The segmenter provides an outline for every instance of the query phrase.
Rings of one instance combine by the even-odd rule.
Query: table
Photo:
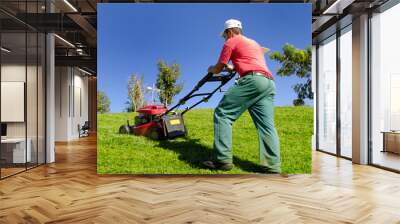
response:
[[[400,131],[384,131],[380,133],[383,133],[383,148],[382,152],[390,152],[398,154],[400,154]]]

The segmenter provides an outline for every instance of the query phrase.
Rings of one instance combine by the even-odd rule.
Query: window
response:
[[[26,107],[25,103],[26,95],[26,74],[27,69],[26,62],[26,32],[6,32],[2,29],[1,38],[1,48],[7,50],[2,50],[1,55],[1,74],[0,78],[1,86],[1,103],[0,107],[1,113],[1,123],[4,128],[2,132],[2,137],[0,146],[1,162],[1,178],[26,170],[26,163],[30,163],[32,157],[31,142],[26,135]]]
[[[46,56],[45,49],[45,35],[34,28],[2,12],[0,14],[0,38],[1,54],[0,61],[1,103],[0,107],[1,117],[2,137],[0,147],[0,178],[4,178],[11,175],[18,173],[45,163],[45,60]],[[0,6],[18,6],[17,8],[13,7],[21,14],[26,12],[31,13],[41,13],[44,1],[20,2],[9,1],[0,3]]]
[[[371,105],[371,135],[372,145],[371,160],[373,164],[397,170],[400,170],[400,102],[399,98],[400,92],[400,64],[398,59],[398,55],[400,51],[400,34],[398,31],[398,21],[400,21],[400,4],[399,4],[379,14],[375,14],[371,19],[371,97],[370,101]]]
[[[318,112],[319,116],[318,127],[318,149],[324,151],[332,153],[336,153],[336,74],[336,36],[334,35],[323,42],[319,45],[318,50]]]
[[[352,158],[352,34],[351,25],[341,31],[340,42],[340,123],[340,144],[341,142],[340,150],[340,154],[345,157]]]

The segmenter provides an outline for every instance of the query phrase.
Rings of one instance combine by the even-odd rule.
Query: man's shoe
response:
[[[203,165],[209,169],[214,169],[228,171],[230,170],[235,166],[231,163],[227,163],[216,161],[206,161],[202,163],[204,164]]]

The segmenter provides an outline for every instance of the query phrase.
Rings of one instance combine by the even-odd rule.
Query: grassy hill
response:
[[[248,112],[244,113],[235,123],[233,127],[233,151],[235,168],[229,172],[213,171],[201,168],[201,162],[210,158],[213,144],[213,109],[196,109],[185,114],[185,123],[189,133],[187,139],[181,138],[165,141],[154,141],[140,136],[118,134],[119,125],[125,124],[127,119],[133,121],[135,113],[98,114],[98,143],[97,147],[98,173],[105,174],[204,174],[228,173],[233,174],[257,172],[259,160],[258,151],[258,141],[256,129]],[[286,173],[311,173],[311,137],[313,130],[313,109],[309,107],[276,107],[275,122],[279,134],[281,149],[282,171]]]

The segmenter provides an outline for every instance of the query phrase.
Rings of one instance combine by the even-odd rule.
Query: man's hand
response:
[[[209,72],[207,73],[213,73],[214,69],[214,66],[209,66],[207,71]]]
[[[209,73],[217,74],[221,72],[223,69],[225,65],[226,64],[218,63],[216,65],[212,66],[209,67],[208,70]]]
[[[231,64],[226,64],[225,69],[226,67],[226,70],[230,72],[233,71],[234,71],[234,66]]]

